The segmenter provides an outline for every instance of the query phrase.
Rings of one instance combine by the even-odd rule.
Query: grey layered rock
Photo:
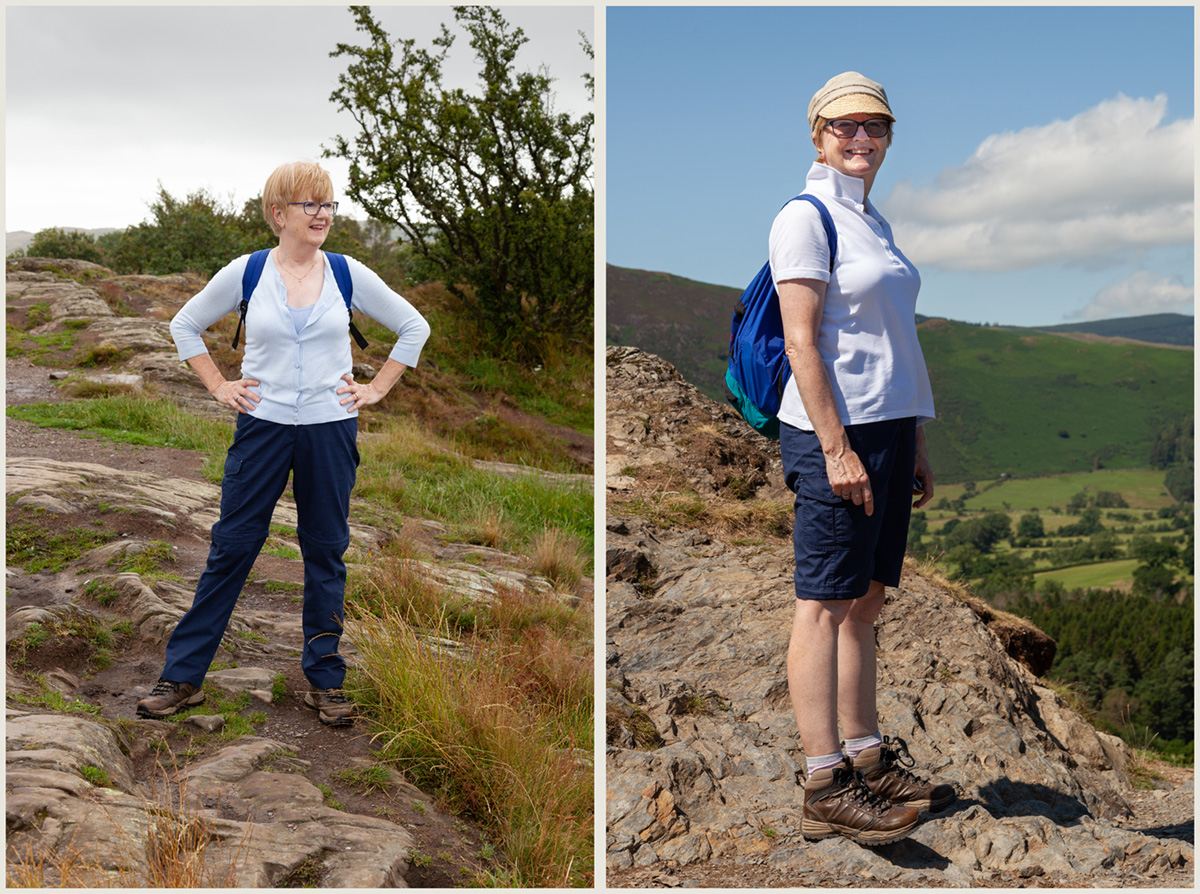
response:
[[[909,839],[877,849],[854,847],[841,838],[809,843],[800,833],[804,758],[792,713],[785,662],[794,602],[790,540],[736,546],[702,530],[667,530],[635,517],[610,515],[607,524],[607,865],[617,874],[656,871],[655,884],[713,862],[759,867],[818,886],[823,879],[876,886],[971,886],[999,879],[1052,877],[1059,884],[1090,886],[1096,874],[1125,879],[1193,866],[1190,831],[1159,837],[1124,827],[1130,818],[1129,750],[1119,739],[1097,732],[1008,653],[1008,643],[968,604],[908,567],[900,587],[890,591],[877,629],[881,731],[905,739],[922,775],[953,784],[960,797],[947,810],[926,817]],[[630,494],[646,470],[689,457],[685,439],[696,426],[724,425],[726,412],[678,378],[664,361],[632,349],[609,349],[609,494]],[[717,495],[721,489],[711,469],[679,471],[697,492]],[[774,466],[765,460],[748,464],[768,474],[758,493],[771,492]],[[729,437],[757,444],[742,423]],[[640,416],[651,401],[671,411]]]
[[[34,860],[43,851],[74,854],[83,879],[96,888],[110,883],[153,882],[155,848],[169,854],[182,842],[195,852],[194,887],[270,887],[310,858],[320,858],[326,871],[324,885],[331,887],[403,887],[404,868],[414,841],[405,829],[385,819],[352,815],[323,805],[323,794],[303,776],[286,771],[305,767],[276,742],[246,737],[206,760],[192,764],[175,778],[135,781],[117,735],[107,724],[90,719],[9,712],[7,727],[6,819],[9,836],[36,828],[40,835],[10,857],[10,864]],[[84,768],[103,769],[108,776],[102,785],[87,781]],[[177,807],[164,809],[161,789],[175,792]],[[241,821],[227,819],[230,810],[247,817]],[[280,771],[265,768],[278,755]]]

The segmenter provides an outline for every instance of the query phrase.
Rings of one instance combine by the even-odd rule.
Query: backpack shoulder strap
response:
[[[359,331],[352,321],[353,313],[351,305],[353,293],[353,282],[345,256],[327,251],[326,256],[329,260],[334,276],[346,306],[348,314],[351,318],[349,326],[350,333],[360,348],[365,349],[369,344]]]
[[[345,256],[327,251],[326,256],[329,260],[334,276],[348,310],[350,310],[353,291],[353,284]]]
[[[270,250],[264,249],[253,252],[249,257],[242,279],[242,297],[238,306],[239,316],[238,325],[231,345],[235,350],[238,346],[242,326],[245,320],[249,301],[260,279]]]
[[[809,194],[800,194],[789,201],[802,200],[807,201],[817,209],[822,221],[828,241],[830,258],[829,265],[831,273],[834,268],[837,251],[837,233],[831,217],[825,205],[816,197]]]

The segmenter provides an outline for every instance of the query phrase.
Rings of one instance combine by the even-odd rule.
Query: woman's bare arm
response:
[[[777,284],[787,353],[795,381],[805,408],[825,455],[828,477],[835,494],[848,498],[858,505],[862,505],[868,515],[873,514],[873,496],[868,475],[860,459],[851,447],[838,411],[829,379],[818,349],[818,341],[826,283],[813,279],[785,280]]]

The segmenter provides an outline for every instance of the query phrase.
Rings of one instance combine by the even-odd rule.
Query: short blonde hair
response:
[[[315,162],[296,161],[281,165],[269,176],[264,187],[262,199],[262,211],[264,218],[277,237],[281,231],[271,212],[272,206],[286,212],[287,203],[295,201],[309,201],[328,202],[333,200],[334,192],[330,175]]]

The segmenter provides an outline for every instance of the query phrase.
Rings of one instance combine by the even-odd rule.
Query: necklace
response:
[[[321,258],[320,253],[303,275],[299,277],[289,271],[284,267],[282,258],[277,253],[277,265],[281,272],[285,272],[299,283],[309,275],[315,267],[317,262]]]

